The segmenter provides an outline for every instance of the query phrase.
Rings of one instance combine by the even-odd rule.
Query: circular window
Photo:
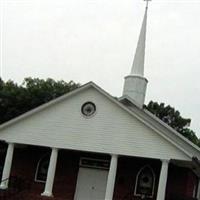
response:
[[[87,117],[89,117],[93,115],[96,111],[96,107],[94,103],[90,102],[87,102],[83,104],[81,110],[82,114]]]

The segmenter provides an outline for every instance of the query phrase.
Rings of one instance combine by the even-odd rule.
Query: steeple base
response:
[[[141,76],[137,75],[129,75],[125,77],[125,81],[124,85],[123,96],[128,96],[135,101],[138,105],[142,107],[144,103],[146,91],[146,89],[148,81],[147,79]]]

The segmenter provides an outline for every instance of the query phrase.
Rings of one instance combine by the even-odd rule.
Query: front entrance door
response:
[[[108,171],[100,169],[84,168],[80,167],[79,170],[75,195],[75,200],[104,200],[105,198],[105,194],[107,181]]]

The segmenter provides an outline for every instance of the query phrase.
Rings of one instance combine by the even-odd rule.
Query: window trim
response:
[[[142,171],[147,168],[150,169],[153,175],[153,182],[152,193],[151,195],[147,195],[148,198],[153,198],[155,189],[155,182],[156,178],[155,173],[153,169],[150,165],[146,165],[142,167],[138,172],[136,178],[135,186],[134,191],[134,196],[139,196],[137,197],[141,196],[140,197],[144,196],[142,194],[138,194],[137,192],[138,182],[139,177]]]
[[[89,119],[96,115],[97,109],[97,108],[96,104],[92,101],[86,101],[86,102],[82,104],[80,111],[81,114],[84,118]],[[92,114],[88,115],[84,114],[84,108],[87,104],[91,104],[94,108],[94,112]]]

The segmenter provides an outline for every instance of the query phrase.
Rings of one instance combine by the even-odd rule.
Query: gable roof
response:
[[[200,149],[181,135],[167,125],[156,117],[147,111],[147,110],[139,108],[139,107],[129,100],[128,99],[128,103],[124,101],[122,104],[122,99],[120,99],[120,101],[113,97],[98,86],[92,82],[90,82],[86,84],[73,91],[58,98],[40,106],[16,118],[5,123],[0,126],[0,131],[7,128],[20,121],[31,116],[56,104],[65,100],[66,99],[71,97],[91,87],[95,89],[115,104],[136,118],[148,127],[154,131],[177,148],[186,155],[191,158],[194,156],[198,158],[200,158]]]

